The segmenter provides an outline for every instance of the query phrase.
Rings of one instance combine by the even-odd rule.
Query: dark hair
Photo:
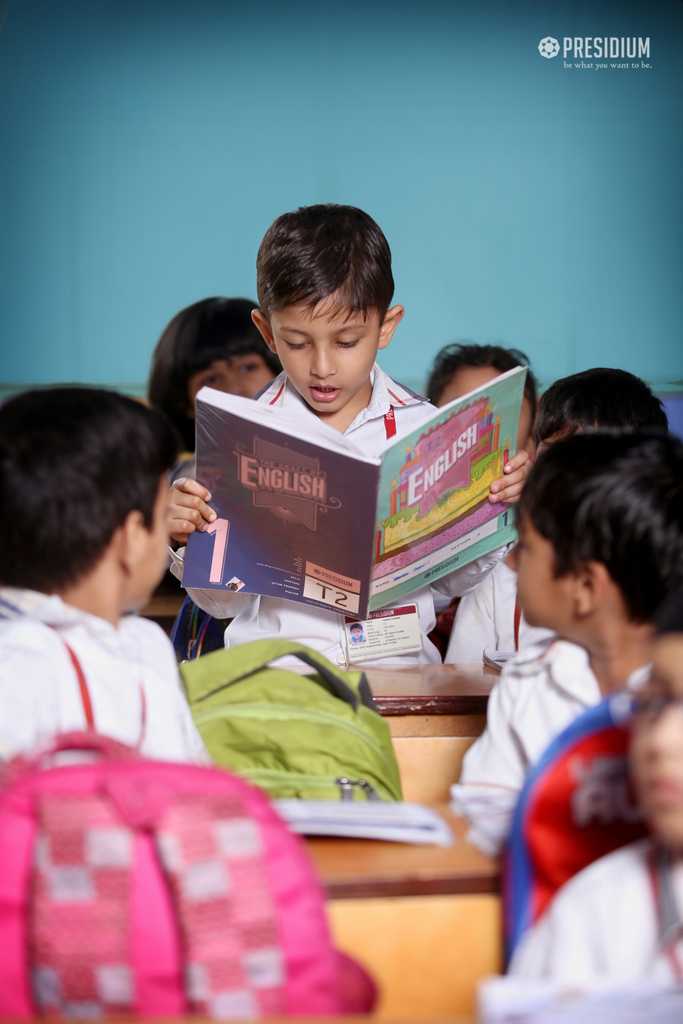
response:
[[[152,356],[148,394],[150,403],[163,410],[180,433],[187,450],[194,450],[195,422],[187,416],[189,377],[205,369],[216,359],[230,359],[240,355],[257,353],[276,376],[282,369],[277,355],[271,352],[251,318],[251,313],[258,305],[248,298],[213,297],[202,300],[187,307],[174,316],[161,335]]]
[[[683,588],[670,594],[657,611],[655,618],[656,626],[656,632],[660,635],[670,633],[683,633]]]
[[[530,402],[532,413],[532,424],[536,408],[537,381],[531,370],[528,357],[520,350],[493,345],[481,345],[469,342],[461,342],[448,345],[441,349],[434,360],[427,384],[427,398],[432,404],[437,405],[446,388],[458,370],[471,367],[490,367],[503,373],[518,366],[527,366],[527,371],[524,394]]]
[[[24,393],[7,401],[0,409],[0,584],[29,588],[49,593],[78,581],[96,565],[114,534],[132,510],[140,510],[148,530],[153,526],[153,512],[162,474],[170,468],[178,455],[176,434],[163,415],[130,398],[100,389],[69,387]]]
[[[361,312],[366,315],[375,309],[382,321],[392,301],[394,289],[389,245],[381,229],[369,215],[354,207],[335,204],[325,204],[300,208],[277,218],[267,231],[261,243],[257,258],[257,288],[260,306],[266,317],[272,311],[303,302],[312,309],[318,302],[332,295],[338,296],[340,309],[346,309],[350,316]]]
[[[603,562],[622,594],[632,620],[649,621],[668,593],[683,584],[683,444],[671,435],[653,432],[601,431],[573,435],[557,442],[537,458],[525,485],[518,507],[518,515],[528,516],[535,529],[553,545],[556,577],[575,571],[588,561]]]
[[[536,445],[556,435],[561,436],[592,428],[657,428],[668,429],[668,421],[661,402],[640,378],[624,370],[605,368],[593,368],[558,380],[545,391],[539,401],[534,428],[534,440]]]

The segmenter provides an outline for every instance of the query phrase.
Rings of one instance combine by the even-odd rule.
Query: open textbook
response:
[[[197,479],[212,492],[211,504],[218,516],[207,531],[190,534],[183,576],[184,587],[226,589],[281,598],[325,608],[354,619],[367,619],[369,613],[393,604],[468,562],[516,538],[510,506],[488,501],[489,489],[515,451],[526,369],[519,366],[438,410],[427,413],[422,424],[390,440],[379,457],[366,456],[347,437],[318,420],[204,387],[196,399]]]

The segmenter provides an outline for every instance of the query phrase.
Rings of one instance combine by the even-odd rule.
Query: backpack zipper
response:
[[[229,715],[229,717],[276,718],[283,721],[299,719],[303,718],[336,726],[340,726],[364,741],[380,755],[385,766],[391,772],[391,766],[384,751],[374,738],[352,722],[325,711],[317,709],[305,708],[293,710],[290,705],[285,705],[255,703],[225,704],[192,714],[196,725]]]
[[[290,783],[299,782],[312,789],[319,788],[333,789],[337,788],[340,792],[340,801],[347,801],[353,800],[354,788],[358,787],[361,792],[365,793],[367,800],[382,801],[379,791],[365,780],[351,780],[344,776],[338,777],[312,776],[275,769],[236,769],[236,773],[256,784],[276,783],[282,781]],[[382,786],[388,800],[395,803],[395,798]]]
[[[351,780],[346,777],[339,777],[335,781],[340,789],[340,801],[345,802],[354,801],[354,787],[357,786],[366,794],[367,801],[378,802],[380,799],[376,789],[370,783],[363,779],[355,780]]]

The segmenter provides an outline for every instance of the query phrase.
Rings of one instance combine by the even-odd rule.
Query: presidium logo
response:
[[[650,37],[563,37],[562,46],[564,59],[568,56],[584,59],[633,59],[650,58]],[[561,46],[556,38],[548,36],[539,41],[538,51],[544,58],[551,59],[559,54]]]
[[[549,36],[541,40],[538,46],[539,51],[542,56],[549,59],[555,57],[559,53],[560,47],[558,40]]]
[[[285,522],[300,523],[312,530],[316,530],[318,512],[342,507],[338,498],[328,497],[326,473],[320,471],[319,460],[295,452],[288,448],[254,437],[252,453],[246,453],[239,444],[236,453],[238,461],[238,478],[241,484],[253,492],[253,505],[270,509],[272,513]]]

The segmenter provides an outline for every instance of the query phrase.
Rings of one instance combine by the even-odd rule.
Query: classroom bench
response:
[[[479,664],[375,668],[364,667],[380,713],[387,718],[400,771],[404,797],[408,801],[433,804],[448,802],[451,784],[458,781],[463,755],[484,729],[488,696],[499,674]]]
[[[371,971],[381,990],[378,1015],[385,1019],[445,1018],[474,1012],[476,986],[481,977],[501,971],[502,935],[498,894],[498,866],[465,841],[467,825],[445,807],[438,808],[457,836],[454,846],[445,848],[362,840],[311,837],[307,843],[329,897],[328,912],[336,945],[359,960]]]

